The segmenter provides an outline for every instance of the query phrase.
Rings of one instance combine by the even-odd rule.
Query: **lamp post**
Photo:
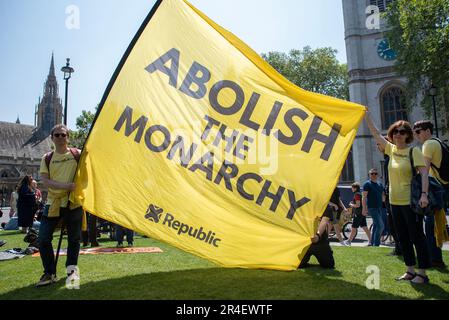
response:
[[[437,121],[436,105],[435,98],[437,94],[437,87],[436,87],[432,84],[429,90],[429,93],[432,98],[433,105],[434,121],[435,125],[435,129],[436,137],[439,138],[438,128]]]
[[[70,66],[70,58],[67,58],[66,66],[62,67],[60,71],[64,72],[64,80],[66,81],[65,92],[65,98],[64,117],[64,125],[68,126],[67,125],[67,110],[68,90],[68,81],[71,77],[71,75],[74,71],[75,70],[71,67]]]

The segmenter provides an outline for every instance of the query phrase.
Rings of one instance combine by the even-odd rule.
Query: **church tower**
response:
[[[43,94],[43,98],[39,102],[37,109],[36,115],[37,121],[37,130],[44,136],[50,135],[51,129],[57,124],[62,123],[63,110],[62,106],[62,102],[59,96],[59,92],[58,85],[55,73],[54,62],[54,57],[52,52],[50,68],[48,76],[44,86]]]
[[[382,17],[382,13],[388,10],[388,5],[395,0],[342,0],[344,17],[346,50],[349,73],[349,82],[350,100],[368,107],[373,120],[385,136],[389,126],[399,120],[406,120],[412,123],[422,118],[422,110],[418,108],[412,108],[413,112],[409,113],[410,108],[406,104],[405,94],[407,79],[398,75],[394,69],[396,54],[390,47],[385,35],[388,26]],[[363,182],[368,179],[368,171],[372,168],[377,168],[378,172],[382,172],[383,178],[383,155],[377,150],[376,143],[369,130],[363,119],[353,145],[353,153],[354,175],[355,181]]]

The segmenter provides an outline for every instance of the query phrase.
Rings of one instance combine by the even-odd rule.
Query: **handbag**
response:
[[[412,211],[419,215],[430,216],[434,215],[435,210],[444,208],[444,188],[434,177],[428,176],[429,181],[428,196],[429,205],[423,208],[419,204],[422,192],[422,178],[421,174],[417,173],[414,165],[413,156],[413,151],[414,147],[412,147],[409,152],[409,156],[412,168],[412,173],[413,175],[411,183],[411,199],[410,203]]]

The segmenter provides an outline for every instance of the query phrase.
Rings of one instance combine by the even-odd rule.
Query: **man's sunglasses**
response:
[[[52,135],[57,138],[62,137],[63,138],[67,137],[67,134],[63,133],[56,133]]]
[[[405,135],[407,134],[407,130],[403,129],[396,129],[393,131],[393,135],[399,134],[401,135]]]
[[[376,172],[371,172],[370,175],[378,175],[378,173]]]

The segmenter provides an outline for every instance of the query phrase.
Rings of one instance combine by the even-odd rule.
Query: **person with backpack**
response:
[[[39,287],[51,284],[57,281],[56,276],[56,266],[52,243],[53,233],[59,221],[63,218],[63,226],[67,227],[68,244],[66,265],[68,272],[68,277],[77,272],[77,265],[80,247],[80,240],[82,223],[83,211],[81,207],[69,201],[69,192],[75,190],[75,184],[73,182],[80,155],[80,150],[68,147],[69,130],[65,125],[59,124],[54,127],[51,131],[51,138],[56,150],[47,153],[43,156],[40,167],[40,173],[42,181],[48,190],[47,202],[41,219],[41,223],[39,231],[39,239],[40,255],[44,269],[44,272],[36,286]]]
[[[445,222],[446,218],[444,214],[447,208],[447,204],[449,193],[449,148],[440,140],[433,137],[433,124],[428,120],[422,120],[415,123],[413,127],[414,134],[416,138],[422,145],[422,151],[425,163],[430,175],[437,179],[445,189],[445,201],[446,207],[443,213]],[[425,216],[425,230],[433,267],[441,268],[445,268],[446,266],[443,260],[441,247],[437,244],[435,236],[435,216]],[[440,226],[440,228],[444,228],[447,222]],[[438,215],[442,213],[437,213]]]
[[[365,119],[369,129],[379,146],[390,158],[388,171],[389,179],[389,197],[394,223],[401,245],[406,271],[402,276],[395,278],[399,281],[410,281],[415,284],[422,284],[429,283],[429,278],[426,273],[426,269],[431,268],[431,263],[425,236],[423,229],[423,216],[412,210],[411,203],[411,191],[412,179],[414,172],[419,171],[421,177],[422,187],[419,202],[419,207],[424,208],[429,205],[428,195],[429,187],[428,171],[425,166],[423,154],[419,148],[412,148],[408,145],[413,142],[413,133],[412,126],[409,122],[402,120],[397,121],[390,126],[387,133],[388,140],[383,137],[373,121],[368,110],[366,110]],[[412,167],[410,155],[414,160]]]

